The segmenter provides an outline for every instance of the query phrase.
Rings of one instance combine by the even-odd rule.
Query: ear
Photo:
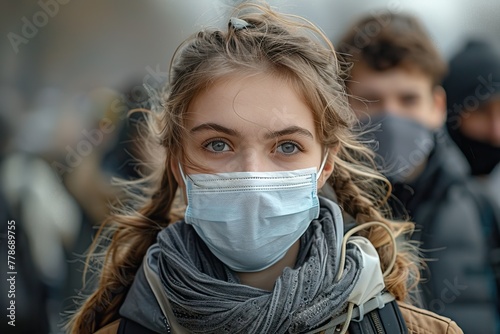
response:
[[[437,86],[433,88],[433,104],[434,114],[432,122],[432,127],[435,129],[442,127],[446,120],[447,114],[446,93],[442,86]]]

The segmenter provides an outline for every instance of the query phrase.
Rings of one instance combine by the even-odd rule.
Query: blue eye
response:
[[[229,145],[223,141],[221,140],[215,140],[206,144],[205,147],[208,150],[212,152],[222,152],[229,151],[230,149]]]
[[[297,153],[299,150],[299,146],[292,142],[286,142],[281,144],[277,147],[277,151],[280,153],[288,155]]]

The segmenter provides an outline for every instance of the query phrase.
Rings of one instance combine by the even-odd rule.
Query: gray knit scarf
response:
[[[341,279],[335,283],[337,257],[335,228],[333,215],[329,209],[321,207],[320,218],[312,221],[309,228],[301,238],[301,245],[298,259],[294,268],[286,268],[276,282],[272,292],[240,284],[237,276],[212,254],[190,225],[183,222],[176,223],[161,231],[158,236],[158,244],[153,245],[148,252],[148,261],[158,273],[178,323],[189,331],[197,333],[300,333],[316,328],[342,312],[347,307],[347,300],[358,279],[360,266],[361,255],[355,247],[349,247],[346,253],[345,269]],[[124,305],[119,313],[153,329],[165,326],[152,326],[146,322],[153,320],[151,314],[141,315],[131,309],[131,305]],[[130,296],[130,291],[126,301],[136,298],[145,298],[136,292],[136,296]],[[141,307],[135,299],[132,306]],[[144,277],[142,272],[140,278]]]

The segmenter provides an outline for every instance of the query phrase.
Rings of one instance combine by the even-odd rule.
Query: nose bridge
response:
[[[241,151],[239,161],[240,166],[238,167],[239,171],[254,172],[263,171],[264,166],[263,165],[263,159],[259,155],[256,149],[250,147]]]

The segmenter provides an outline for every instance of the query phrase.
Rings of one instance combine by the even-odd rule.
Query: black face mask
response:
[[[489,144],[472,139],[463,135],[460,131],[456,131],[452,137],[460,148],[470,165],[472,175],[483,175],[490,174],[496,165],[500,163],[500,147],[495,147]]]
[[[368,145],[380,156],[377,162],[381,171],[393,184],[399,182],[406,182],[414,173],[418,167],[426,163],[429,156],[435,145],[434,135],[432,131],[424,126],[412,120],[386,113],[379,116],[375,116],[361,121],[362,124],[369,132],[363,135],[363,139],[368,140],[374,140],[373,145]]]

